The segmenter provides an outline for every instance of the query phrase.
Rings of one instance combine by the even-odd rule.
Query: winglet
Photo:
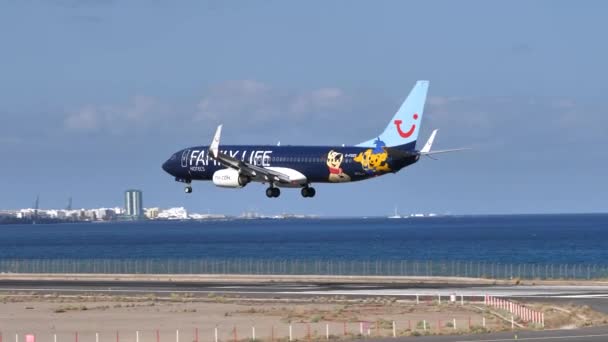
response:
[[[218,158],[219,149],[219,145],[222,127],[222,125],[218,125],[217,129],[212,142],[209,148],[214,158]]]
[[[434,141],[438,129],[434,129],[432,133],[424,146],[421,150],[420,152],[424,154],[427,153],[429,153],[431,150],[432,145]]]

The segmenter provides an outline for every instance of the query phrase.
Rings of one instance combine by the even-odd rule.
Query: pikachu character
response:
[[[353,160],[356,162],[360,163],[364,171],[368,173],[370,172],[369,163],[370,156],[372,153],[372,149],[367,149],[367,150],[358,154]]]
[[[353,160],[360,163],[364,171],[368,174],[379,174],[393,171],[388,163],[388,153],[386,150],[383,142],[377,139],[376,144],[376,148],[372,149],[368,149],[363,152],[359,153]]]
[[[392,171],[389,165],[387,161],[388,157],[388,153],[385,151],[381,153],[374,153],[370,154],[368,161],[368,167],[376,173],[384,173]]]
[[[351,180],[350,176],[344,172],[341,166],[344,160],[344,156],[342,153],[332,150],[328,152],[327,159],[327,165],[329,169],[329,182],[347,182]]]

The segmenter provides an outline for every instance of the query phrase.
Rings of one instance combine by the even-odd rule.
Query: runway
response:
[[[433,283],[415,284],[367,283],[327,283],[317,282],[303,283],[299,282],[287,283],[261,282],[250,283],[234,282],[147,281],[121,281],[105,280],[101,281],[83,280],[18,280],[0,279],[0,291],[35,291],[44,292],[53,291],[76,292],[113,292],[136,293],[188,292],[193,294],[220,293],[230,293],[304,295],[377,296],[409,297],[417,295],[437,295],[448,296],[452,294],[462,295],[466,297],[482,296],[486,294],[499,297],[522,298],[556,298],[569,299],[592,298],[608,298],[608,286],[590,285],[564,285],[560,286],[540,285],[461,285]]]
[[[296,282],[290,283],[256,282],[249,283],[235,282],[146,281],[105,280],[101,281],[85,280],[20,280],[0,279],[0,291],[21,292],[25,291],[41,293],[71,293],[75,294],[92,293],[121,294],[140,294],[187,293],[204,296],[210,293],[244,295],[255,297],[264,297],[281,295],[286,297],[327,296],[363,297],[378,296],[387,296],[401,298],[411,298],[417,296],[439,296],[446,297],[454,294],[468,299],[481,298],[485,295],[522,299],[577,301],[581,300],[608,301],[608,286],[569,285],[565,286],[533,285],[518,286],[498,285],[459,285],[434,283],[416,284],[367,283],[334,283],[312,282],[308,283]]]

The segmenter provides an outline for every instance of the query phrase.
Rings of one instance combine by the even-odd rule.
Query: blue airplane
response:
[[[185,183],[185,193],[192,193],[191,183],[195,180],[213,181],[216,186],[228,188],[241,188],[252,182],[267,184],[266,194],[270,199],[280,196],[280,188],[300,188],[302,197],[314,197],[316,192],[311,183],[339,183],[363,180],[395,172],[418,161],[421,156],[430,156],[434,154],[462,150],[458,149],[430,151],[437,131],[433,131],[422,149],[416,151],[416,143],[421,123],[429,85],[429,81],[418,81],[385,129],[379,136],[354,146],[312,146],[232,145],[220,146],[220,139],[222,124],[218,127],[210,146],[197,146],[187,148],[174,153],[161,167],[179,182]]]

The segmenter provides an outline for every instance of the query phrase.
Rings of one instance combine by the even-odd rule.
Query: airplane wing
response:
[[[242,174],[251,177],[252,180],[259,181],[287,183],[291,183],[291,180],[289,176],[277,171],[248,163],[229,156],[219,150],[219,145],[222,127],[220,124],[217,129],[212,142],[209,148],[210,155],[222,165],[228,168],[231,168],[237,170]]]
[[[431,151],[431,148],[438,130],[439,129],[435,129],[431,134],[431,135],[426,143],[422,149],[420,150],[419,154],[422,155],[430,156],[436,154],[446,153],[460,151],[469,150],[472,148],[458,148],[454,149],[436,150]]]

